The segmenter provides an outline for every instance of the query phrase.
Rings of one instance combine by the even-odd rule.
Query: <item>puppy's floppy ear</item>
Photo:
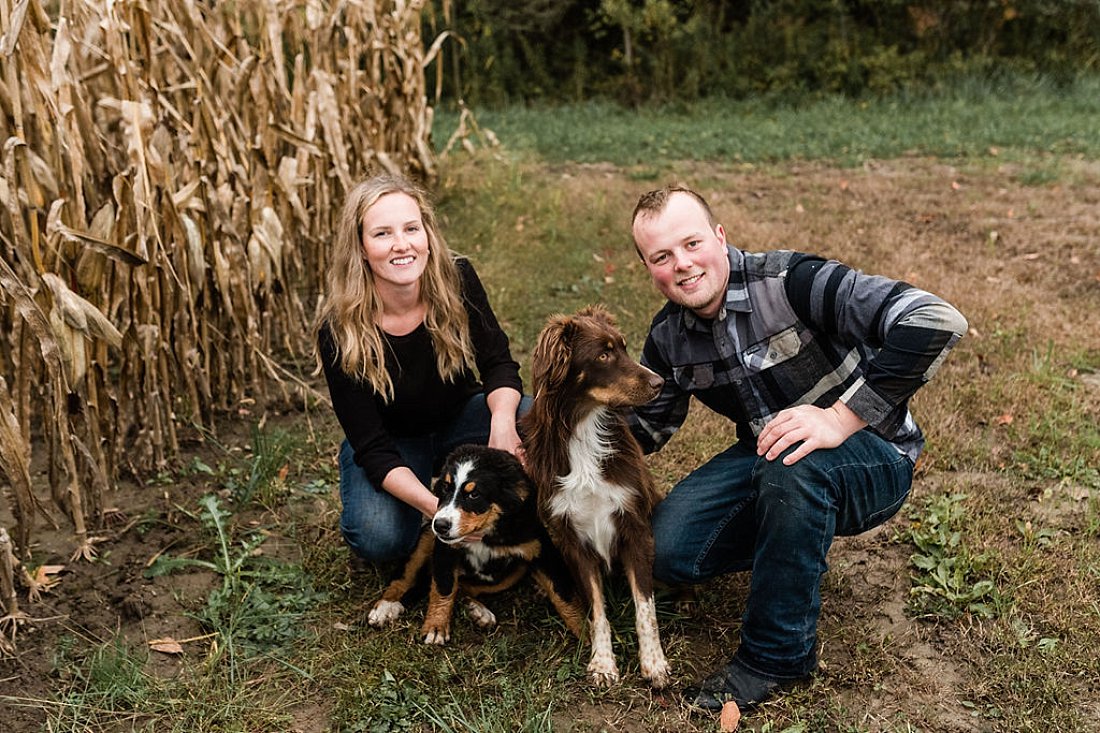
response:
[[[611,327],[616,327],[616,322],[614,317],[608,309],[603,304],[597,303],[585,307],[576,313],[577,317],[589,317]]]
[[[533,383],[536,394],[543,390],[553,390],[562,387],[567,379],[572,352],[572,344],[576,326],[573,317],[558,315],[551,318],[541,332],[532,356],[532,373]]]

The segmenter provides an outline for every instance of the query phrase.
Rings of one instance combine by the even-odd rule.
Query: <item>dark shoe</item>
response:
[[[735,659],[702,681],[684,689],[684,696],[689,705],[709,711],[720,711],[724,703],[733,700],[742,712],[749,710],[780,692],[808,679],[809,677],[791,680],[776,680],[763,677],[749,670]]]

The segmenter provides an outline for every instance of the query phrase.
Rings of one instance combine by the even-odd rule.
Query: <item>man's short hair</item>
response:
[[[659,214],[663,211],[672,195],[676,193],[684,193],[695,199],[700,205],[704,211],[710,227],[718,226],[712,211],[705,199],[697,192],[684,186],[674,185],[668,185],[662,188],[648,192],[642,195],[635,206],[631,221],[632,226],[639,216],[651,216]]]

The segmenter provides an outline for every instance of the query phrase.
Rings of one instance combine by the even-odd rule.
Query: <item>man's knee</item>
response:
[[[789,466],[783,464],[781,458],[770,461],[761,459],[754,470],[752,479],[758,509],[764,511],[773,506],[794,514],[798,507],[822,509],[830,505],[831,479],[827,471],[813,461],[812,454]]]
[[[653,575],[656,580],[671,585],[691,584],[697,582],[695,575],[691,566],[693,562],[688,558],[672,553],[662,553],[659,548],[653,564]]]
[[[655,551],[653,573],[655,579],[667,584],[680,584],[697,582],[694,570],[695,557],[688,550],[679,530],[679,523],[669,521],[656,512],[653,518],[654,547]]]

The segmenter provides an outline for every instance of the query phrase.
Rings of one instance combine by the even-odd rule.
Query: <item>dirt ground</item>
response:
[[[973,330],[957,371],[948,376],[957,385],[981,372],[982,342],[995,328],[1030,328],[1054,343],[1100,354],[1100,336],[1093,320],[1100,307],[1100,169],[1093,162],[1063,161],[1058,179],[1025,186],[1027,171],[1012,163],[962,167],[939,161],[901,159],[853,170],[791,164],[780,176],[735,169],[709,171],[708,185],[737,192],[714,203],[753,249],[786,245],[830,254],[860,266],[904,278],[944,295],[968,315]],[[142,571],[162,552],[182,553],[191,547],[193,523],[180,518],[209,487],[206,477],[194,476],[170,484],[122,482],[105,504],[120,510],[94,532],[103,539],[96,562],[70,562],[71,544],[68,528],[37,527],[35,561],[65,566],[58,585],[32,604],[22,597],[23,609],[37,620],[18,629],[16,656],[0,660],[0,694],[27,702],[0,702],[0,729],[12,733],[39,731],[46,720],[42,709],[60,683],[57,660],[59,638],[102,643],[119,635],[137,645],[159,638],[196,639],[204,632],[186,612],[199,606],[213,585],[212,575],[197,572],[146,579]],[[902,514],[883,527],[860,537],[837,539],[824,589],[822,671],[814,685],[832,690],[840,704],[863,712],[857,730],[890,730],[893,719],[920,720],[925,731],[972,733],[1001,729],[963,704],[978,686],[973,669],[956,661],[953,640],[945,640],[937,626],[922,623],[904,612],[910,589],[909,546],[890,539],[905,518]],[[969,473],[940,452],[920,471],[913,495],[929,495],[961,485],[981,485],[991,492],[1034,503],[1034,487],[1018,485],[998,471]],[[664,633],[674,656],[702,673],[735,646],[727,619],[716,619],[707,636],[676,639],[676,627]],[[961,418],[951,417],[951,407],[931,407],[922,423],[928,433],[986,434],[1006,405],[961,405]],[[563,729],[579,724],[610,730],[635,730],[621,709],[598,703],[583,708]],[[581,168],[569,171],[571,185],[594,188],[608,177],[607,169]],[[250,422],[226,423],[221,437],[227,445],[248,445]],[[1100,386],[1094,373],[1081,372],[1085,405],[1100,405]],[[335,525],[334,502],[317,501],[314,523]],[[153,653],[150,660],[160,674],[172,675],[179,657]],[[181,465],[198,456],[216,462],[211,446],[193,442]],[[746,591],[743,577],[708,591],[736,596]],[[1081,699],[1100,715],[1100,692],[1094,688]],[[869,672],[862,658],[889,659],[889,668]],[[300,423],[300,414],[272,415],[272,425]],[[324,435],[334,434],[331,417],[313,415]],[[626,179],[623,172],[611,172],[611,187]],[[0,526],[11,526],[10,514],[0,510]],[[668,730],[676,729],[676,715],[669,714]],[[313,721],[309,729],[324,730],[324,721]],[[708,614],[705,593],[698,614]],[[961,390],[960,403],[975,393]]]

